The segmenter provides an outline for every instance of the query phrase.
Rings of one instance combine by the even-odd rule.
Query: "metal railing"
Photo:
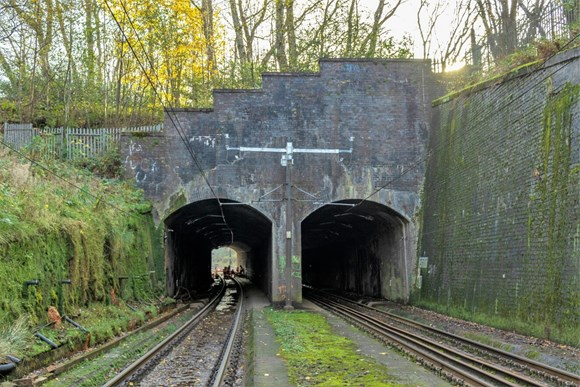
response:
[[[4,142],[15,149],[19,150],[31,146],[37,142],[37,148],[46,158],[63,158],[71,160],[75,159],[94,158],[109,150],[117,144],[123,133],[161,132],[164,124],[146,126],[119,128],[66,128],[62,127],[56,128],[33,128],[33,124],[21,124],[5,123],[3,128],[4,134]]]

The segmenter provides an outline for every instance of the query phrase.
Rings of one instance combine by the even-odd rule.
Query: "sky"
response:
[[[385,28],[399,41],[406,35],[410,36],[414,42],[413,53],[415,58],[421,59],[423,55],[420,35],[417,23],[417,16],[416,14],[420,4],[420,0],[403,0],[394,16],[386,22]],[[449,34],[452,23],[454,9],[458,0],[430,0],[430,3],[440,2],[446,5],[446,12],[439,18],[436,32],[442,40]],[[366,9],[371,18],[380,0],[359,0],[360,7]],[[220,7],[225,10],[229,10],[229,5],[228,0],[214,0],[216,6]],[[311,2],[311,0],[295,0],[295,4],[299,8],[305,4]],[[385,13],[390,9],[389,3],[392,4],[397,0],[386,0]],[[453,70],[464,65],[460,63],[455,66],[448,64],[447,70]],[[263,0],[245,0],[250,3]],[[422,13],[427,17],[427,12]]]
[[[422,58],[422,48],[420,35],[417,23],[417,16],[416,14],[420,4],[420,0],[404,0],[393,17],[387,21],[387,28],[397,39],[401,39],[405,34],[409,35],[413,38],[414,44],[414,58]],[[442,39],[450,33],[453,17],[453,10],[458,0],[444,0],[446,7],[445,11],[438,20],[438,24],[436,32]],[[378,0],[361,0],[361,4],[372,11],[377,8]],[[462,63],[458,63],[448,67],[448,70],[453,70],[465,65]],[[435,0],[432,0],[431,3],[435,3]],[[395,1],[391,0],[392,4]]]

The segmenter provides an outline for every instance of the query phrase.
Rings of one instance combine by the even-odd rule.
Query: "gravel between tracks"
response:
[[[227,339],[232,320],[232,316],[235,312],[237,292],[228,289],[224,297],[214,312],[209,313],[196,327],[157,364],[153,367],[139,380],[138,384],[145,386],[175,386],[198,385],[208,385],[212,375],[212,371],[220,355],[223,344]]]
[[[373,305],[375,308],[389,310],[405,317],[413,319],[461,336],[466,336],[478,341],[477,337],[488,337],[492,342],[505,344],[509,348],[509,352],[525,357],[533,353],[533,360],[577,374],[580,372],[580,348],[557,343],[547,340],[523,335],[451,317],[427,310],[411,306],[398,304],[390,302],[381,302]]]

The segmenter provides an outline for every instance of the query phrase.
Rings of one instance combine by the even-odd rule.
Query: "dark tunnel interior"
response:
[[[166,274],[168,295],[179,296],[186,292],[190,294],[206,291],[213,282],[211,262],[213,250],[225,246],[234,249],[246,269],[246,275],[268,295],[268,281],[270,270],[272,223],[263,214],[250,206],[225,199],[209,199],[191,203],[182,207],[165,219],[166,235]]]
[[[333,288],[365,295],[397,300],[404,299],[406,282],[405,219],[388,207],[372,201],[346,200],[323,206],[304,219],[301,226],[302,234],[302,273],[303,283],[316,287]]]

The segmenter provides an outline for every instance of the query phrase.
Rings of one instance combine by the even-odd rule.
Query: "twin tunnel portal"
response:
[[[404,302],[408,301],[413,285],[417,283],[417,247],[422,188],[426,169],[427,144],[432,112],[431,102],[440,92],[431,72],[429,61],[418,60],[354,59],[321,60],[319,73],[264,73],[260,90],[213,90],[214,109],[174,109],[166,111],[163,133],[128,134],[122,140],[127,177],[132,178],[152,202],[154,219],[165,226],[165,265],[166,287],[169,295],[205,290],[212,282],[212,251],[221,247],[230,247],[237,252],[237,264],[243,265],[247,275],[274,303],[301,304],[303,284],[337,289]]]
[[[319,287],[338,288],[366,295],[387,297],[404,301],[409,285],[403,276],[408,257],[404,242],[406,220],[390,208],[375,202],[353,199],[322,205],[301,221],[297,232],[288,233],[285,238],[300,240],[300,245],[293,249],[291,262],[287,261],[285,255],[276,256],[273,237],[277,234],[273,221],[258,209],[250,205],[223,199],[208,199],[186,205],[173,213],[166,219],[167,253],[168,272],[175,273],[168,286],[173,294],[178,293],[179,288],[205,290],[212,282],[212,250],[223,246],[231,248],[237,255],[234,265],[242,264],[247,276],[273,300],[300,302],[302,298],[301,283]],[[403,273],[385,273],[384,268],[403,266]],[[278,277],[276,289],[272,288],[272,276]]]

